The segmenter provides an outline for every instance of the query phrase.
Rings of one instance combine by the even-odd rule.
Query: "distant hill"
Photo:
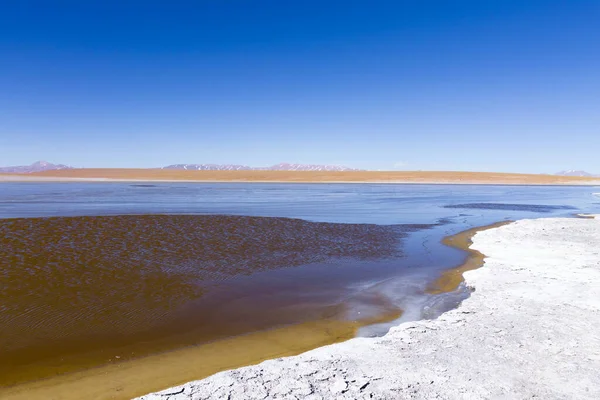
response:
[[[556,173],[555,175],[564,176],[589,177],[595,177],[600,175],[596,175],[580,170],[567,170],[565,171],[561,171]]]
[[[73,167],[62,164],[54,164],[44,161],[38,161],[30,165],[24,166],[16,166],[0,167],[0,173],[14,173],[21,174],[39,172],[53,170],[72,169]]]
[[[171,170],[252,170],[252,168],[248,166],[231,164],[176,164],[163,167],[160,169]]]
[[[160,169],[175,170],[258,170],[285,171],[357,171],[359,170],[343,166],[331,165],[307,164],[299,164],[281,163],[267,167],[252,167],[243,165],[229,164],[176,164],[163,167]]]
[[[357,171],[359,170],[343,166],[333,165],[306,164],[297,164],[281,163],[265,168],[255,168],[258,169],[272,170],[283,171]]]

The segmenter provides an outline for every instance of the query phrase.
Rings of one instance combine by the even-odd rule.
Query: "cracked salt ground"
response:
[[[477,290],[456,309],[443,314],[438,319],[404,323],[380,338],[359,338],[313,350],[298,356],[266,361],[257,365],[219,373],[208,378],[139,398],[144,400],[256,399],[433,399],[541,398],[546,399],[600,399],[600,338],[596,331],[600,321],[600,256],[595,248],[600,241],[600,221],[589,219],[544,219],[526,220],[476,234],[473,247],[488,256],[485,267],[465,273],[466,282]]]

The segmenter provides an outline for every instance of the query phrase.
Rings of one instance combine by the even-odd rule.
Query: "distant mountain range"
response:
[[[31,173],[44,171],[51,170],[71,169],[73,167],[62,164],[54,164],[44,161],[38,161],[30,165],[24,166],[18,166],[0,167],[0,173],[18,173],[16,174]]]
[[[176,164],[163,167],[160,169],[181,170],[244,170],[287,171],[357,171],[359,170],[343,166],[331,165],[305,164],[299,164],[281,163],[267,167],[252,167],[243,165],[229,164]]]
[[[285,171],[359,171],[359,170],[343,166],[331,165],[305,164],[299,164],[281,163],[267,167],[252,167],[243,165],[231,164],[176,164],[163,167],[159,169],[174,170],[202,170],[211,171],[234,170],[246,170]],[[73,167],[62,164],[54,164],[44,161],[39,161],[30,165],[24,166],[16,166],[0,167],[0,173],[9,173],[22,174],[39,172],[51,170],[72,169]]]
[[[579,170],[568,170],[564,171],[561,171],[556,173],[555,175],[566,176],[587,177],[600,177],[600,175],[597,175],[589,173],[585,171]]]
[[[185,170],[208,171],[239,171],[243,170],[252,171],[346,171],[360,171],[360,170],[344,166],[321,164],[302,164],[280,163],[275,165],[264,167],[253,167],[245,165],[233,164],[174,164],[159,168],[167,170]],[[73,167],[62,164],[55,164],[44,161],[38,161],[30,165],[0,167],[0,173],[8,173],[23,174],[54,170],[73,169]],[[559,176],[586,177],[600,177],[600,174],[594,174],[580,170],[566,170],[553,174]]]

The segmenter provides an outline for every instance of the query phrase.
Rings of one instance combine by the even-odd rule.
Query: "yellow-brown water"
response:
[[[362,325],[390,320],[398,317],[398,313],[383,315],[373,320],[355,322],[331,319],[308,322],[238,336],[118,363],[111,363],[95,368],[3,389],[0,389],[0,397],[5,400],[57,399],[64,400],[95,399],[101,400],[116,399],[126,399],[205,377],[224,370],[257,363],[268,359],[299,354],[310,349],[346,340],[355,336],[356,329]]]
[[[402,311],[382,298],[370,299],[379,306],[377,314],[360,319],[346,318],[344,304],[330,299],[303,303],[277,292],[269,294],[270,285],[232,284],[236,276],[344,257],[355,259],[395,258],[401,255],[398,245],[406,228],[389,226],[315,223],[292,219],[221,216],[146,216],[45,218],[0,220],[2,282],[0,323],[3,328],[0,364],[0,397],[8,399],[76,399],[81,398],[124,399],[207,376],[219,371],[282,356],[293,355],[316,347],[352,338],[360,326],[396,319]],[[484,256],[467,248],[477,228],[444,239],[444,243],[471,252],[464,265],[445,273],[429,290],[433,293],[454,290],[462,278],[462,272],[480,266]]]
[[[378,315],[361,320],[344,319],[344,305],[329,298],[301,302],[280,292],[270,293],[269,285],[229,284],[230,280],[242,275],[347,257],[358,260],[400,257],[398,242],[405,234],[395,226],[312,223],[295,219],[222,216],[193,216],[153,215],[146,216],[76,217],[14,219],[0,220],[0,305],[0,328],[0,395],[4,398],[23,395],[28,398],[124,398],[177,383],[181,380],[197,379],[220,370],[281,355],[294,354],[320,345],[350,338],[361,324],[396,318],[401,311],[381,298]],[[178,368],[151,368],[153,357],[162,362],[174,354],[165,352],[196,345],[187,355],[195,354],[196,367]],[[75,382],[78,392],[64,382]],[[128,384],[118,384],[125,376]]]

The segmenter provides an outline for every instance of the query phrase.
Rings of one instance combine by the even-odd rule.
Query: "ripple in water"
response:
[[[194,337],[195,343],[259,329],[304,318],[307,311],[298,312],[298,316],[282,313],[277,297],[252,308],[253,293],[244,293],[244,303],[235,312],[215,311],[214,304],[201,303],[214,286],[240,276],[248,276],[259,272],[343,258],[365,260],[401,257],[399,241],[410,231],[429,227],[425,225],[395,226],[319,223],[283,218],[201,215],[130,215],[125,216],[29,218],[0,220],[0,329],[0,386],[105,362],[114,349],[136,348],[128,353],[138,355],[158,350],[156,346],[143,344],[160,341],[160,351],[181,345],[180,339],[170,341],[168,337],[188,331],[200,331]],[[68,363],[66,356],[86,355],[85,363],[80,358]],[[329,298],[325,303],[310,305],[324,310],[331,306]],[[197,304],[188,312],[181,312],[191,303]],[[42,361],[53,366],[35,367]]]
[[[467,203],[465,204],[461,204],[445,205],[444,208],[474,209],[489,210],[523,211],[528,212],[548,213],[560,210],[574,210],[577,208],[563,205],[550,205],[528,204],[519,204],[497,203]]]

